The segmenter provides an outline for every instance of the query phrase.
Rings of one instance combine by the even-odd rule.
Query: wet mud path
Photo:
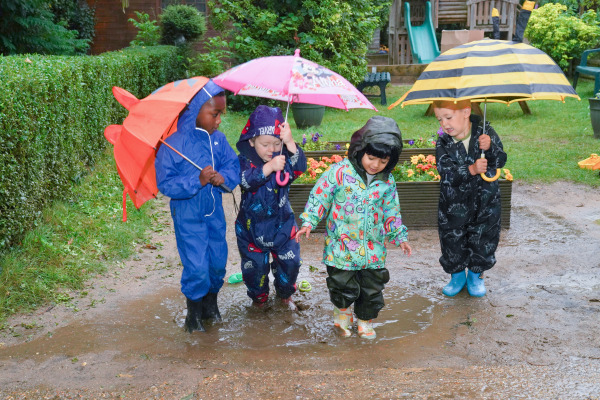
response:
[[[83,293],[73,293],[72,305],[42,309],[32,315],[14,317],[0,336],[0,399],[76,398],[185,399],[329,399],[344,398],[419,399],[458,398],[483,399],[600,399],[600,197],[597,190],[563,183],[547,186],[513,185],[511,228],[503,231],[495,267],[485,275],[488,294],[482,299],[471,298],[465,290],[453,299],[440,294],[447,278],[438,263],[439,246],[435,229],[408,232],[414,255],[409,258],[391,249],[387,264],[392,277],[384,292],[386,305],[376,322],[377,340],[338,337],[332,327],[332,308],[325,285],[325,269],[320,261],[323,240],[318,234],[303,242],[303,265],[299,278],[311,282],[312,291],[294,295],[300,310],[293,313],[272,299],[265,310],[252,308],[243,284],[225,284],[218,298],[224,322],[207,326],[207,333],[186,334],[182,329],[186,302],[179,290],[180,268],[166,207],[159,207],[164,227],[145,243],[133,259],[115,266],[104,276],[96,278]],[[239,271],[239,260],[232,235],[227,275]]]

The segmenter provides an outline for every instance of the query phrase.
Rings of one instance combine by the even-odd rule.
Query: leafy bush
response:
[[[532,45],[547,53],[564,71],[568,71],[571,60],[579,60],[583,51],[590,48],[597,48],[600,44],[600,28],[598,24],[596,11],[588,10],[579,17],[568,10],[565,5],[549,3],[533,11],[530,18],[524,35],[530,41]]]
[[[365,56],[374,31],[381,23],[379,16],[382,7],[389,7],[391,1],[377,0],[353,1],[331,0],[289,0],[285,1],[267,0],[259,2],[248,0],[223,0],[218,2],[210,1],[212,21],[216,29],[223,32],[235,57],[236,64],[240,64],[255,58],[274,55],[293,55],[296,48],[300,48],[300,55],[340,74],[354,84],[359,83],[365,76],[367,61]]]
[[[54,15],[54,22],[64,24],[69,30],[73,30],[78,32],[77,38],[92,41],[95,36],[95,8],[90,8],[86,2],[81,2],[77,0],[51,0],[51,10]]]
[[[227,43],[218,37],[211,37],[203,44],[207,51],[207,52],[197,54],[193,57],[189,59],[188,76],[200,76],[213,77],[223,72],[228,68],[227,61],[232,58],[232,53],[227,48]]]
[[[60,23],[54,23],[54,16],[45,0],[0,0],[0,7],[2,19],[0,26],[0,53],[4,55],[31,53],[63,55],[85,54],[89,48],[90,39],[78,39],[78,31],[66,29],[64,22]]]
[[[185,5],[168,5],[160,15],[161,35],[161,43],[169,45],[178,44],[182,37],[186,42],[192,42],[201,38],[207,32],[206,23],[204,14],[199,11],[194,7]]]
[[[153,46],[158,45],[160,38],[160,27],[157,20],[150,20],[150,17],[147,13],[143,12],[134,11],[138,20],[131,18],[128,21],[132,23],[138,30],[136,37],[130,44],[132,46]]]
[[[108,124],[121,123],[127,112],[112,96],[112,86],[122,87],[139,97],[145,97],[158,87],[182,76],[181,67],[174,56],[175,47],[156,46],[146,49],[133,49],[86,57],[42,56],[37,55],[0,57],[0,168],[0,251],[18,242],[26,231],[32,227],[41,216],[41,210],[53,200],[63,198],[81,177],[88,173],[108,144],[102,133]]]

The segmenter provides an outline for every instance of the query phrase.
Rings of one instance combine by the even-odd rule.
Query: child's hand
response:
[[[305,234],[306,238],[309,238],[311,230],[311,228],[307,226],[303,226],[296,234],[295,238],[297,243],[301,242],[300,241],[300,236],[303,234]]]
[[[273,157],[270,161],[265,164],[263,168],[263,173],[265,177],[270,175],[273,172],[277,171],[281,171],[285,168],[286,160],[284,155],[280,155]]]
[[[296,153],[297,149],[292,135],[290,126],[288,122],[283,122],[285,123],[280,124],[280,138],[287,148],[292,154]]]
[[[489,135],[485,134],[484,134],[479,137],[479,146],[481,150],[486,151],[490,149],[491,145],[491,139]]]
[[[223,184],[225,181],[222,175],[219,173],[215,171],[214,170],[214,174],[210,180],[210,182],[213,186],[217,187]]]
[[[216,173],[217,172],[213,170],[212,166],[208,166],[204,168],[203,168],[201,172],[199,177],[201,185],[204,186],[210,182],[213,177]]]
[[[408,256],[411,256],[412,252],[411,246],[407,243],[409,242],[402,242],[400,245],[400,247],[404,254]]]
[[[476,160],[476,161],[473,165],[469,166],[469,170],[472,175],[477,175],[483,173],[485,173],[487,170],[488,163],[487,159],[483,158],[481,158]]]

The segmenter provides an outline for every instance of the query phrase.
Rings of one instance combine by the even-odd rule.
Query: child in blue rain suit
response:
[[[242,197],[240,209],[235,226],[239,251],[242,263],[242,273],[248,295],[256,306],[263,306],[269,297],[269,270],[273,272],[276,294],[291,310],[296,309],[291,297],[296,290],[296,281],[301,263],[299,245],[294,239],[298,227],[288,198],[289,186],[295,178],[303,173],[307,167],[306,158],[301,148],[295,145],[289,125],[284,119],[280,109],[260,105],[251,115],[237,143],[240,164]],[[287,174],[288,178],[287,182],[281,182]],[[277,183],[278,171],[281,178]],[[270,255],[274,261],[269,262]]]
[[[222,201],[222,189],[218,187],[223,183],[232,189],[239,184],[239,163],[236,153],[228,143],[224,134],[218,130],[222,114],[226,108],[226,100],[223,89],[210,80],[194,97],[180,116],[177,123],[177,131],[167,138],[166,142],[204,169],[200,172],[190,163],[165,145],[158,149],[155,164],[158,189],[166,196],[170,197],[170,207],[173,220],[178,250],[183,267],[181,279],[181,289],[187,300],[187,312],[185,328],[188,332],[204,331],[202,319],[221,319],[217,304],[217,295],[223,284],[227,259],[226,224]]]

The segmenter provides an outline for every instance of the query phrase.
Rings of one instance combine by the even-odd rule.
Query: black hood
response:
[[[366,124],[352,135],[348,153],[348,158],[358,173],[366,180],[366,173],[362,165],[362,161],[357,159],[358,154],[369,144],[377,143],[398,149],[398,154],[400,154],[403,146],[401,132],[396,122],[392,118],[380,116],[374,116],[368,120]],[[381,180],[387,180],[389,174],[396,165],[388,165],[378,176]]]

